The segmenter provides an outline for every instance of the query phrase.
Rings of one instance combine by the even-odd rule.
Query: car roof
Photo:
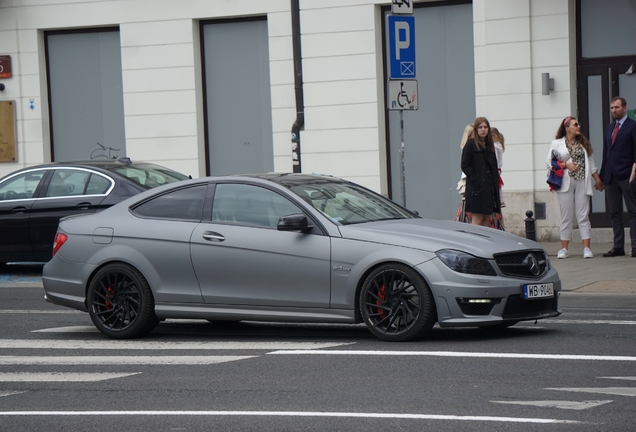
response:
[[[244,177],[248,177],[261,179],[275,183],[289,188],[295,186],[306,184],[329,183],[348,183],[348,182],[340,178],[328,175],[295,173],[255,173],[251,174],[241,174],[236,176]]]
[[[122,158],[118,159],[99,159],[87,160],[65,161],[59,161],[53,162],[46,164],[38,165],[38,167],[65,166],[75,166],[80,167],[85,166],[101,168],[107,169],[114,166],[128,166],[137,163],[147,163],[145,162],[134,162],[128,158]]]

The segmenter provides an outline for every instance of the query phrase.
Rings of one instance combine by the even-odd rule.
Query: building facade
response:
[[[0,161],[0,176],[42,162],[105,157],[126,157],[158,163],[195,177],[261,171],[320,173],[347,178],[389,196],[425,217],[453,219],[460,199],[455,187],[460,176],[460,139],[465,125],[485,115],[505,136],[503,179],[504,216],[507,230],[524,236],[526,210],[536,212],[539,240],[558,240],[558,203],[546,184],[546,154],[560,121],[568,115],[579,116],[600,167],[603,126],[609,122],[609,98],[619,93],[636,104],[636,81],[629,68],[636,60],[636,41],[628,38],[628,24],[636,21],[636,3],[632,0],[493,0],[414,1],[418,110],[402,112],[388,109],[392,95],[388,93],[390,45],[387,16],[391,14],[391,1],[374,0],[0,0],[0,85],[0,102],[12,102],[13,117],[9,122],[16,140],[0,142],[0,149],[15,146],[15,157]],[[603,194],[596,191],[592,201],[594,231],[600,236],[609,225]],[[616,29],[627,34],[616,48]]]

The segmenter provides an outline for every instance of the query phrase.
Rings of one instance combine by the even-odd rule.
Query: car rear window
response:
[[[173,190],[167,193],[156,196],[132,208],[132,212],[136,215],[149,218],[170,219],[193,221],[201,221],[203,206],[207,185],[196,185],[198,186]]]
[[[148,163],[134,163],[129,165],[108,167],[109,170],[138,184],[148,188],[152,188],[163,185],[177,182],[183,180],[188,179],[189,177],[165,167]]]

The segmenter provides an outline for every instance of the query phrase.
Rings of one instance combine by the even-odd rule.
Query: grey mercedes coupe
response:
[[[562,283],[540,244],[505,232],[456,222],[423,219],[373,191],[345,180],[328,176],[274,173],[238,176],[209,177],[162,186],[137,195],[99,213],[67,217],[60,221],[53,248],[53,258],[43,268],[44,297],[50,302],[88,312],[94,325],[105,335],[119,339],[141,337],[152,331],[162,319],[202,319],[212,321],[266,321],[332,323],[364,323],[373,334],[386,341],[407,341],[425,336],[437,322],[442,327],[478,326],[484,328],[504,328],[522,321],[559,316],[558,298]]]

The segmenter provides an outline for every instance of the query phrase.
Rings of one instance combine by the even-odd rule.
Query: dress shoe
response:
[[[636,258],[636,249],[632,249],[632,254],[630,255],[634,258]]]
[[[613,248],[608,252],[603,254],[603,257],[608,257],[625,256],[625,252],[624,249]]]

